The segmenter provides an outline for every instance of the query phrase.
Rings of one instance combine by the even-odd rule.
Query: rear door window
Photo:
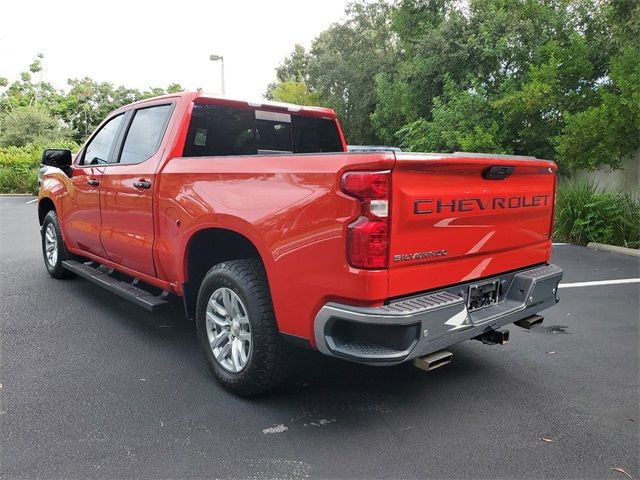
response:
[[[120,164],[135,164],[143,162],[155,154],[159,146],[167,126],[173,106],[170,104],[164,105],[148,107],[136,110],[128,130],[122,149],[120,160]]]

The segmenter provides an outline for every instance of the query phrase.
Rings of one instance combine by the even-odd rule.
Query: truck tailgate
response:
[[[554,162],[525,157],[473,154],[442,155],[397,153],[392,176],[389,296],[393,297],[493,275],[548,261],[550,253],[556,166]]]

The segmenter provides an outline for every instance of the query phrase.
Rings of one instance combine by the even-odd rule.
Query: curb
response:
[[[37,196],[36,194],[26,193],[2,193],[1,195],[0,193],[0,197],[33,197]]]
[[[634,249],[630,248],[611,245],[595,243],[596,242],[589,242],[586,247],[590,249],[598,250],[615,253],[631,256],[640,257],[640,249]]]

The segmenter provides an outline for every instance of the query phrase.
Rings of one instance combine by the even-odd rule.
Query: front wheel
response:
[[[44,260],[47,270],[51,276],[58,279],[72,278],[76,275],[65,269],[62,265],[63,261],[71,259],[71,255],[67,250],[63,240],[56,212],[52,210],[48,212],[44,219],[42,226],[42,247]]]
[[[262,264],[257,260],[245,259],[221,263],[209,270],[202,283],[198,297],[196,319],[198,336],[210,368],[219,382],[227,389],[241,396],[251,396],[271,389],[285,380],[289,370],[290,360],[289,354],[277,328],[267,280]]]

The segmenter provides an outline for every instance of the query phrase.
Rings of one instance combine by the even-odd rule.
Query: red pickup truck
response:
[[[428,154],[365,151],[348,153],[338,120],[331,109],[264,102],[248,102],[184,92],[143,101],[116,110],[106,118],[73,159],[69,150],[44,150],[38,209],[45,266],[53,278],[84,277],[153,312],[166,304],[170,296],[182,297],[187,317],[193,319],[210,368],[225,387],[244,396],[271,389],[285,378],[290,360],[289,344],[305,346],[338,358],[375,365],[393,365],[409,361],[427,370],[450,362],[449,345],[473,338],[492,344],[507,342],[509,332],[500,328],[513,322],[527,329],[543,320],[536,313],[556,303],[562,269],[550,264],[556,166],[553,162],[529,157],[464,153]]]

